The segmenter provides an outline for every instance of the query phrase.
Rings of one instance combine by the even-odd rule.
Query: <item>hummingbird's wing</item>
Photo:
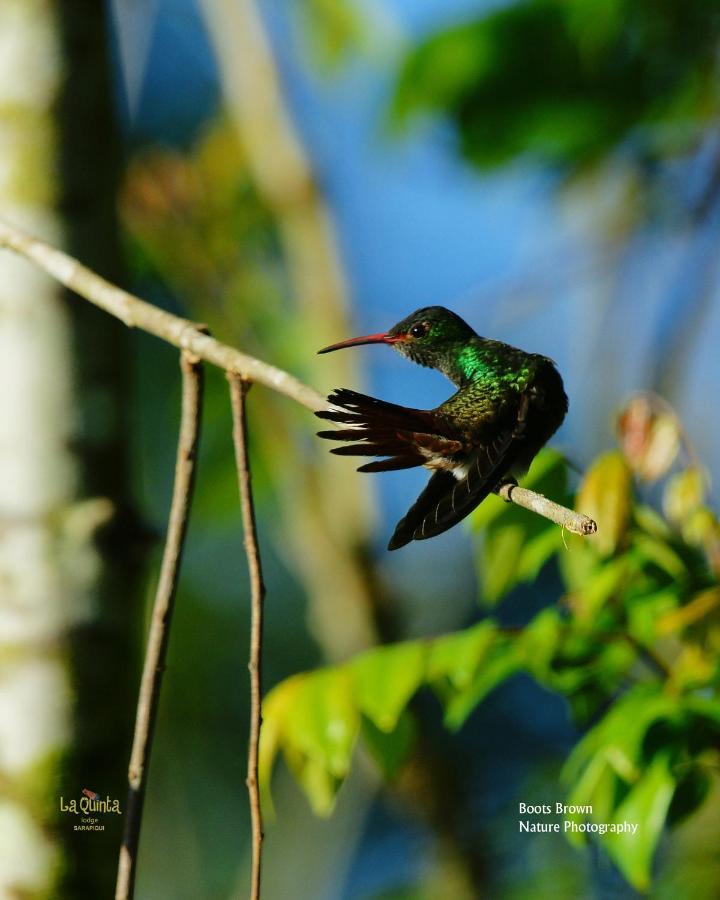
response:
[[[423,540],[444,532],[467,516],[500,482],[514,464],[524,445],[525,418],[528,410],[528,395],[517,395],[516,401],[504,404],[500,410],[486,405],[480,428],[471,438],[463,428],[462,409],[459,415],[454,408],[462,398],[460,391],[436,410],[418,410],[386,402],[346,389],[339,389],[328,398],[336,409],[316,412],[317,417],[352,427],[318,433],[322,438],[356,442],[330,450],[340,455],[379,456],[389,457],[360,466],[358,471],[371,472],[408,468],[422,465],[436,470],[426,487],[403,519],[399,522],[387,549],[396,549],[414,540]]]
[[[451,459],[468,452],[468,442],[441,417],[432,411],[414,409],[382,401],[348,389],[338,389],[327,398],[337,409],[317,411],[317,417],[352,427],[345,429],[322,431],[317,434],[326,439],[355,442],[346,446],[334,447],[331,452],[340,455],[374,456],[389,457],[361,465],[357,471],[370,472],[385,471],[425,465],[431,459]]]
[[[453,472],[442,470],[436,472],[404,518],[400,520],[388,545],[389,550],[397,549],[413,540],[423,540],[441,534],[462,520],[488,496],[508,473],[523,448],[523,437],[528,406],[528,395],[521,395],[515,412],[513,425],[508,424],[499,434],[476,445],[461,467],[456,468]]]
[[[448,471],[438,470],[432,476],[424,489],[408,512],[398,523],[388,545],[389,550],[397,549],[407,544],[415,538],[415,532],[422,529],[422,524],[428,516],[453,489],[458,482],[454,475]]]
[[[397,549],[413,540],[424,540],[442,533],[461,521],[485,499],[501,481],[513,464],[515,455],[509,452],[513,443],[512,432],[507,432],[490,444],[476,450],[463,470],[467,472],[461,479],[451,472],[442,470],[435,472],[425,488],[403,519],[398,523],[388,546],[389,550]]]

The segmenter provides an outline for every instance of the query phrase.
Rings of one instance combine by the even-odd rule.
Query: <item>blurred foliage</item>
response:
[[[282,339],[284,352],[292,353],[292,323],[287,314],[289,308],[287,282],[272,215],[258,195],[233,131],[224,121],[212,125],[188,154],[167,148],[150,149],[134,159],[128,170],[122,201],[122,216],[134,270],[141,277],[161,279],[187,307],[199,304],[217,328],[223,327],[254,347]]]
[[[717,660],[720,643],[720,521],[704,503],[707,484],[675,414],[654,396],[633,397],[617,421],[621,450],[604,453],[589,467],[576,495],[577,507],[598,520],[598,534],[586,539],[567,534],[552,523],[491,495],[476,512],[471,523],[477,533],[481,592],[485,605],[499,604],[520,582],[532,582],[551,563],[558,567],[563,587],[561,596],[520,628],[503,627],[496,618],[486,618],[464,631],[372,649],[341,665],[299,674],[273,688],[265,700],[260,773],[267,804],[272,767],[280,750],[317,813],[329,815],[360,737],[386,777],[400,777],[414,741],[410,700],[420,688],[430,688],[442,703],[446,727],[458,730],[491,690],[521,671],[566,699],[577,721],[588,728],[564,766],[569,803],[592,806],[591,822],[638,822],[638,834],[605,834],[598,839],[629,882],[638,890],[648,889],[654,852],[664,829],[694,813],[708,792],[720,745],[720,683]],[[536,458],[525,484],[567,503],[566,465],[556,453],[546,449]],[[659,510],[647,503],[644,494],[660,495]],[[575,833],[571,840],[582,844],[587,836]]]
[[[215,122],[188,153],[166,148],[153,148],[134,159],[128,170],[122,200],[121,210],[130,259],[136,275],[175,297],[183,306],[182,313],[206,323],[213,333],[255,355],[273,360],[303,377],[308,373],[302,317],[293,312],[292,294],[277,234],[277,223],[257,192],[233,131],[225,121]],[[281,469],[288,445],[303,452],[304,412],[268,391],[262,401],[268,413],[255,421],[250,438],[257,449],[254,479],[263,502],[277,503],[277,469]],[[209,427],[203,440],[214,475],[196,499],[201,512],[210,510],[212,517],[237,517],[237,493],[227,488],[235,483],[233,456],[227,452],[226,429]],[[227,422],[227,399],[222,391],[208,393],[205,414],[210,425],[219,420]]]
[[[367,35],[367,25],[365,16],[352,0],[307,0],[293,9],[299,15],[304,34],[313,57],[324,69],[331,71],[337,68],[344,60],[349,53],[365,43]]]
[[[433,35],[409,54],[401,71],[393,108],[399,122],[420,110],[444,113],[457,125],[464,154],[481,166],[493,166],[525,154],[571,170],[597,161],[621,147],[646,162],[685,153],[696,144],[701,128],[716,118],[720,104],[717,51],[720,34],[720,6],[701,0],[607,0],[601,4],[588,0],[527,0],[493,9],[472,21]]]
[[[623,454],[634,474],[643,480],[650,481],[658,479],[669,469],[678,452],[681,434],[681,430],[671,410],[667,410],[665,415],[657,415],[656,406],[663,401],[649,394],[640,394],[631,400],[618,418],[618,432]]]

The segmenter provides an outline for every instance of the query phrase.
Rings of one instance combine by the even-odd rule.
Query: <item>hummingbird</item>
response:
[[[332,409],[316,411],[315,416],[347,427],[317,433],[322,438],[353,443],[331,448],[332,454],[380,457],[357,468],[361,472],[379,472],[423,466],[433,473],[423,491],[395,529],[387,548],[391,550],[443,533],[464,518],[503,483],[514,483],[528,468],[534,457],[561,425],[569,406],[560,374],[550,358],[478,335],[460,316],[441,306],[430,306],[415,311],[386,332],[349,339],[321,349],[319,354],[366,344],[386,344],[419,365],[437,369],[454,383],[458,390],[436,408],[424,410],[402,406],[344,388],[333,391],[328,398]]]

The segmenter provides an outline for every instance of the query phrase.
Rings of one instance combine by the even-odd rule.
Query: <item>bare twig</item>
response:
[[[31,260],[65,286],[131,327],[140,329],[156,336],[181,349],[190,351],[196,356],[226,371],[235,372],[287,396],[314,411],[328,406],[323,396],[288,373],[220,342],[199,330],[195,323],[169,313],[121,289],[96,274],[72,257],[11,225],[0,221],[0,247],[4,246]]]
[[[252,830],[252,847],[251,900],[259,900],[261,876],[263,827],[258,778],[259,737],[262,720],[262,648],[263,610],[265,591],[257,534],[248,450],[247,435],[246,396],[251,383],[232,373],[228,373],[233,417],[233,434],[244,534],[244,542],[251,586],[251,625],[249,670],[251,685],[250,731],[246,782],[249,794]]]
[[[177,452],[174,487],[167,534],[148,638],[137,708],[136,719],[128,776],[129,787],[124,838],[121,848],[116,889],[116,900],[127,900],[133,896],[137,864],[137,857],[147,777],[146,773],[150,755],[173,608],[194,483],[196,458],[200,429],[202,398],[202,368],[199,360],[187,351],[183,351],[181,357],[182,383],[182,410]]]
[[[313,411],[330,408],[326,398],[288,373],[220,342],[201,332],[195,323],[173,315],[111,284],[68,255],[0,220],[0,247],[4,246],[35,262],[41,268],[79,295],[124,322],[127,326],[140,328],[228,372],[235,373],[285,395]],[[503,498],[549,519],[580,535],[589,535],[597,530],[596,523],[591,519],[550,501],[526,488],[503,486],[497,491]]]
[[[510,483],[501,485],[495,492],[503,499],[536,513],[562,526],[572,533],[584,536],[594,534],[597,530],[597,524],[592,518],[564,507],[531,490]]]

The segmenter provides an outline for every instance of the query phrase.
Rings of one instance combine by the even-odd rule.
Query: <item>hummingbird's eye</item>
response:
[[[413,326],[409,332],[412,337],[416,338],[420,338],[424,336],[428,331],[428,327],[426,323],[422,323]]]

